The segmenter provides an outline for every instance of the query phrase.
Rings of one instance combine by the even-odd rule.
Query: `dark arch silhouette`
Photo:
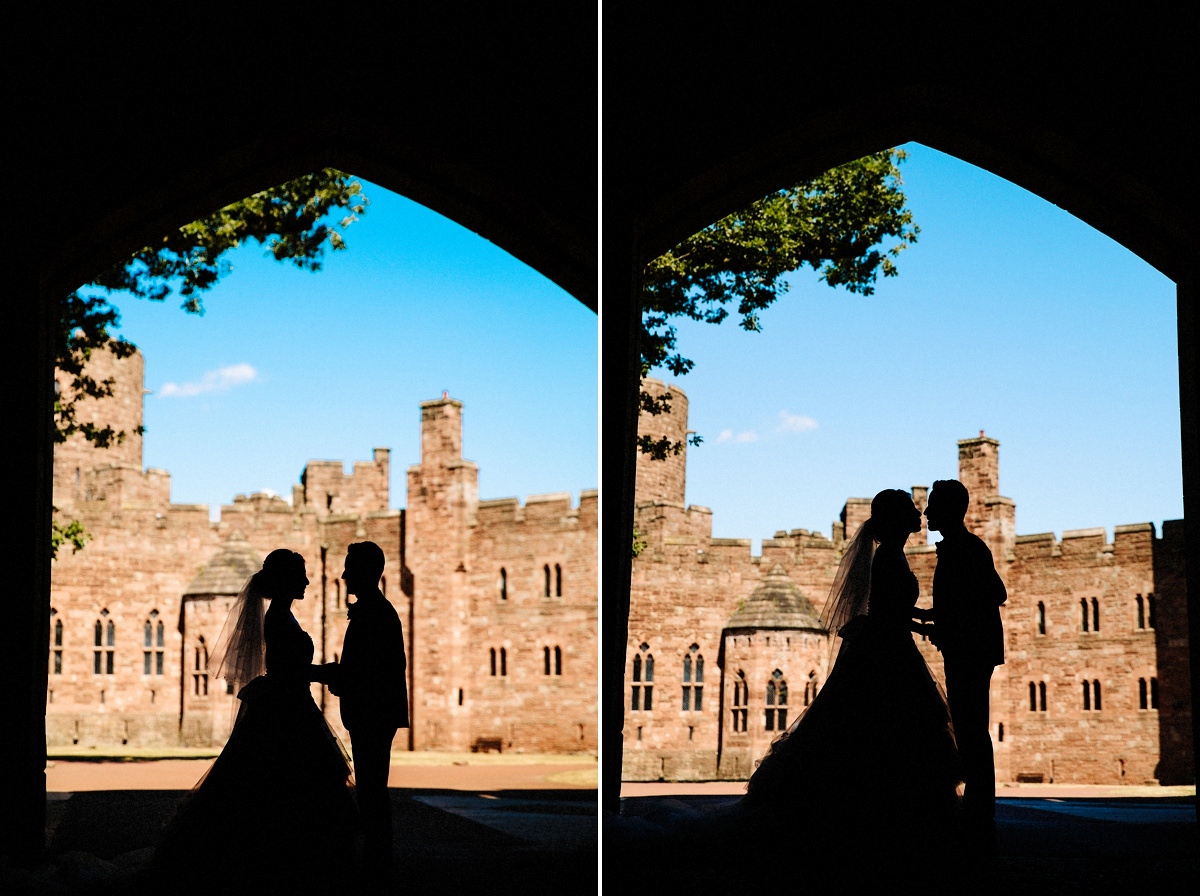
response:
[[[604,558],[605,610],[602,622],[603,707],[601,798],[604,811],[619,812],[622,702],[631,556],[639,359],[637,343],[637,274],[646,262],[708,224],[770,191],[871,152],[909,142],[921,143],[987,169],[1062,207],[1139,255],[1177,283],[1183,473],[1187,548],[1192,568],[1200,568],[1200,422],[1196,365],[1197,196],[1184,162],[1195,125],[1180,120],[1188,58],[1180,22],[1137,17],[1145,38],[1129,42],[1129,30],[1093,17],[1083,21],[1053,14],[1035,24],[991,10],[962,23],[919,12],[886,29],[863,28],[833,4],[808,5],[801,20],[786,21],[784,16],[726,16],[719,23],[662,21],[638,14],[618,52],[634,61],[604,93],[605,105],[621,112],[605,118],[605,145],[636,147],[622,176],[605,178],[604,254],[604,334],[606,389],[615,392],[617,371],[624,372],[625,403],[606,403],[605,444],[623,448],[608,452],[602,485],[609,509]],[[1193,727],[1199,723],[1200,580],[1188,586],[1192,671]],[[697,60],[712,60],[726,76],[713,73],[696,87]]]
[[[595,13],[535,17],[507,11],[493,20],[398,8],[326,29],[303,16],[241,15],[236,23],[198,11],[185,31],[118,11],[82,12],[68,21],[25,17],[6,42],[16,78],[5,100],[5,121],[23,136],[9,158],[38,210],[4,242],[12,330],[22,334],[4,358],[9,423],[17,437],[11,463],[22,472],[10,498],[24,534],[11,547],[13,601],[0,674],[17,695],[0,748],[0,853],[29,861],[44,850],[45,776],[44,692],[49,638],[53,304],[60,296],[168,230],[268,185],[326,166],[341,168],[415,200],[481,235],[549,278],[591,309],[597,309],[597,37]]]

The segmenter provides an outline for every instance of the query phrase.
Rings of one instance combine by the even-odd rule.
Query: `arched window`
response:
[[[1146,628],[1146,622],[1144,600],[1141,594],[1137,594],[1135,599],[1136,609],[1136,628],[1141,630]]]
[[[804,705],[808,706],[817,695],[818,687],[817,673],[813,669],[809,674],[808,678],[805,684],[804,701]]]
[[[554,646],[554,674],[559,677],[562,673],[562,651],[560,646]]]
[[[1099,680],[1093,680],[1089,681],[1085,679],[1082,683],[1083,711],[1100,711],[1102,708],[1101,693],[1101,686]]]
[[[682,691],[682,711],[702,711],[704,661],[700,653],[698,644],[692,644],[689,648],[689,652],[684,656],[682,675],[683,686]]]
[[[787,705],[788,693],[787,684],[780,669],[775,669],[766,686],[765,730],[770,731],[778,730],[782,731],[786,729],[787,723]]]
[[[156,609],[151,611],[144,623],[144,650],[143,675],[164,675],[164,624],[159,617],[159,613]]]
[[[1086,597],[1080,601],[1081,607],[1081,632],[1089,632],[1089,623],[1090,621]]]
[[[489,663],[490,675],[493,677],[497,675],[497,652],[495,648],[489,648]]]
[[[1092,617],[1092,632],[1098,632],[1100,628],[1099,611],[1098,599],[1094,597],[1091,599]]]
[[[654,662],[653,655],[649,653],[649,645],[643,642],[639,648],[639,654],[634,655],[631,694],[631,711],[651,711],[653,703],[653,692]]]
[[[507,591],[507,574],[506,569],[502,567],[499,573],[499,599],[503,601],[507,600],[508,596]]]
[[[555,582],[555,597],[562,597],[562,569],[560,564],[555,564],[554,570]]]
[[[108,618],[109,612],[105,607],[100,614],[100,618],[96,620],[94,627],[94,674],[114,674],[115,658],[115,626],[112,620]]]
[[[732,715],[731,719],[733,732],[747,732],[748,710],[748,682],[743,671],[738,670],[733,682]]]
[[[204,637],[200,635],[194,647],[193,682],[193,695],[199,697],[208,697],[208,676],[207,672],[208,662],[208,648]]]
[[[1149,593],[1144,597],[1139,593],[1136,598],[1137,626],[1139,630],[1155,628],[1154,613],[1154,595]]]
[[[544,660],[544,675],[549,676],[551,673],[551,659],[550,648],[547,646],[543,648]]]
[[[544,675],[562,675],[562,652],[561,647],[555,646],[552,650],[549,646],[543,647],[544,655]],[[553,656],[553,664],[550,658]]]
[[[62,674],[63,638],[63,624],[61,619],[57,619],[58,612],[55,608],[51,608],[51,618],[55,620],[52,627],[53,647],[51,652],[52,668],[52,674]]]
[[[544,597],[551,597],[551,572],[548,564],[544,566]]]
[[[1046,635],[1046,623],[1045,606],[1044,602],[1039,601],[1037,604],[1037,631],[1038,635]]]

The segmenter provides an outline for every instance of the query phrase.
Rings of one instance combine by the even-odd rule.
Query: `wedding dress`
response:
[[[918,597],[918,584],[899,545],[875,549],[869,532],[860,533],[848,550],[823,617],[835,640],[837,654],[823,689],[783,735],[777,738],[750,778],[741,809],[806,831],[806,842],[835,849],[853,843],[885,844],[950,833],[960,812],[957,789],[961,776],[950,717],[943,691],[926,664],[911,635],[911,611]]]
[[[246,606],[244,594],[230,617],[242,623],[235,637],[250,645],[261,631],[266,650],[247,652],[265,659],[266,674],[256,675],[238,691],[239,711],[225,747],[165,829],[152,862],[155,872],[186,883],[194,872],[210,883],[215,869],[239,891],[252,883],[278,887],[289,881],[300,889],[349,874],[353,868],[357,820],[350,764],[345,751],[311,695],[308,674],[314,653],[313,641],[290,613],[262,614],[261,607]],[[243,654],[241,669],[254,671],[262,663],[245,663]],[[224,668],[232,682],[239,675]]]

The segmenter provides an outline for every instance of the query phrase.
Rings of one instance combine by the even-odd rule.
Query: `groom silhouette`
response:
[[[1006,590],[987,544],[967,529],[964,521],[970,498],[966,487],[958,480],[938,480],[932,486],[925,512],[929,529],[941,533],[932,588],[933,608],[913,614],[933,622],[932,640],[943,655],[948,703],[963,766],[964,783],[963,806],[967,822],[981,835],[989,839],[993,831],[995,802],[995,773],[993,749],[989,730],[990,682],[994,667],[1004,663],[1003,631],[999,608],[1006,600]]]
[[[349,608],[349,618],[339,662],[327,664],[329,690],[340,698],[340,715],[351,740],[357,801],[364,831],[363,869],[371,873],[385,873],[392,865],[393,828],[391,803],[388,791],[391,745],[398,728],[409,726],[404,639],[401,622],[396,611],[378,587],[386,563],[382,549],[374,542],[360,542],[349,545],[342,575],[348,595],[358,598]]]

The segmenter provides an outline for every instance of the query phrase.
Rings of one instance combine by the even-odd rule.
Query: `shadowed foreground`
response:
[[[1070,893],[1129,894],[1196,891],[1200,884],[1200,856],[1194,796],[1154,798],[999,798],[994,849],[966,846],[949,855],[917,830],[901,832],[899,849],[888,851],[866,841],[845,843],[841,853],[815,843],[813,833],[780,826],[767,831],[742,827],[725,815],[738,798],[729,796],[623,797],[621,817],[606,815],[602,830],[604,856],[627,869],[637,869],[636,878],[643,892],[660,892],[659,887],[690,894],[762,892],[764,888],[819,892],[828,887],[851,893],[878,887],[878,892],[919,894],[958,893],[1035,896]]]
[[[521,892],[532,894],[594,893],[598,874],[596,790],[505,790],[474,792],[456,790],[391,788],[390,792],[395,826],[395,868],[389,880],[370,882],[371,891],[441,894],[507,891],[513,881],[519,881]],[[145,874],[155,836],[187,791],[124,790],[81,792],[48,801],[48,861],[34,870],[0,866],[0,891],[7,895],[40,894],[239,893],[239,884],[221,873],[220,856],[214,856],[211,873],[202,880],[151,881]],[[313,856],[311,869],[301,869],[312,886],[287,890],[290,896],[300,893],[352,892],[361,882],[354,873],[325,875],[320,856]],[[261,895],[262,887],[245,888]]]

